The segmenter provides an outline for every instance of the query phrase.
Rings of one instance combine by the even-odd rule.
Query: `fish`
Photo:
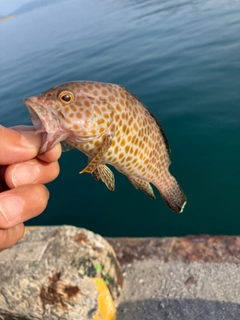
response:
[[[58,85],[38,95],[23,99],[28,109],[33,124],[37,134],[42,134],[42,143],[39,154],[44,153],[61,141],[63,152],[75,148],[84,153],[88,158],[88,164],[80,173],[90,173],[96,181],[102,180],[109,190],[115,191],[115,180],[114,175],[108,165],[113,166],[116,170],[125,175],[134,187],[141,190],[152,199],[156,199],[151,183],[158,189],[163,199],[170,209],[175,212],[182,212],[187,200],[185,195],[178,183],[169,171],[171,160],[169,143],[161,125],[157,119],[143,103],[133,94],[120,85],[109,83],[89,81],[73,81]]]

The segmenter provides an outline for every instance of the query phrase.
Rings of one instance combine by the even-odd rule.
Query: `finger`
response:
[[[0,190],[1,193],[3,189],[7,187],[5,180],[5,174],[7,167],[8,166],[0,166],[0,187],[1,185]]]
[[[0,229],[5,229],[10,228],[30,219],[38,215],[43,212],[46,207],[49,198],[49,194],[47,189],[41,184],[34,184],[22,186],[0,193]]]
[[[24,234],[24,226],[21,222],[21,224],[17,225],[14,227],[7,229],[0,229],[0,252],[3,250],[11,247],[17,242],[21,239]]]
[[[37,157],[43,161],[48,162],[53,162],[57,161],[60,158],[62,150],[60,143],[59,143],[56,145],[51,149],[47,151],[43,154],[42,154]]]
[[[37,156],[39,149],[41,145],[41,134],[36,135],[34,131],[25,131],[21,133],[14,130],[10,128],[6,128],[0,125],[0,165],[5,165],[23,161],[31,159]]]
[[[24,131],[35,131],[34,126],[20,125],[11,127],[10,128],[21,133]]]
[[[21,163],[11,165],[6,168],[4,177],[7,184],[9,188],[13,188],[28,184],[45,184],[53,180],[58,176],[59,172],[59,166],[58,162],[54,162],[50,163],[44,162],[37,158]]]
[[[60,143],[54,146],[54,147],[38,157],[40,159],[43,161],[48,162],[54,162],[58,160],[60,158],[62,150]],[[21,125],[23,126],[16,126],[11,128],[21,133],[27,132],[28,131],[32,131],[33,134],[35,131],[34,127],[32,126],[25,126]]]

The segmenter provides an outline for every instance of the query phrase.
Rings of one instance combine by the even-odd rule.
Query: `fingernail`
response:
[[[36,181],[37,177],[37,171],[36,166],[35,166],[31,164],[20,164],[15,167],[15,168],[12,175],[12,181],[15,187],[21,186],[21,185],[33,183]]]
[[[21,133],[21,139],[20,141],[23,146],[29,148],[35,148],[39,149],[41,145],[41,134],[37,134],[37,136],[34,131],[30,131],[22,132],[18,131]]]
[[[0,199],[0,211],[8,223],[9,222],[13,220],[23,212],[24,204],[22,199],[17,196],[6,196]]]

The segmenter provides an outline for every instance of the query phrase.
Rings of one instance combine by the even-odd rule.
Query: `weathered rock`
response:
[[[116,312],[113,301],[119,294],[122,283],[122,275],[114,252],[108,242],[98,235],[86,230],[68,226],[61,227],[46,227],[28,228],[25,237],[13,247],[0,253],[0,319],[9,320],[51,319],[92,320],[114,320]]]

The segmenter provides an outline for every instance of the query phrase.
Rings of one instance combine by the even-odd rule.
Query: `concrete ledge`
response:
[[[114,249],[121,264],[124,277],[124,284],[119,303],[117,320],[221,320],[240,320],[240,237],[216,236],[201,235],[181,238],[151,238],[133,239],[129,238],[115,239],[107,239]]]
[[[136,260],[157,259],[164,262],[182,261],[187,263],[196,261],[201,262],[224,263],[222,262],[235,263],[240,263],[240,236],[221,236],[199,235],[193,235],[195,236],[190,236],[175,238],[116,238],[106,238],[107,240],[112,246],[116,253],[116,254],[119,261],[123,266]]]

